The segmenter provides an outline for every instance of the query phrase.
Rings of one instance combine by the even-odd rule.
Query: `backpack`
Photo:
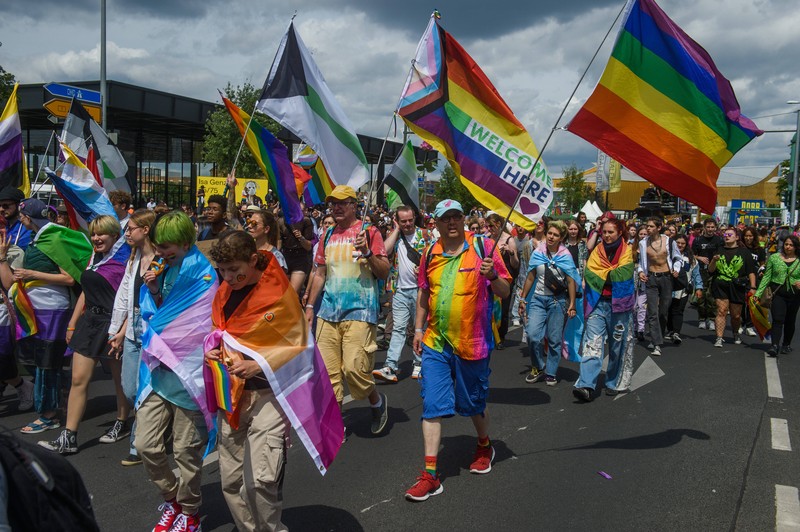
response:
[[[17,438],[5,428],[0,428],[0,466],[3,470],[8,486],[7,515],[12,530],[50,530],[84,532],[99,532],[99,527],[95,519],[89,495],[77,470],[62,456]]]

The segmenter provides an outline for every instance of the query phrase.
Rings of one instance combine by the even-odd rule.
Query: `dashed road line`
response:
[[[775,450],[790,451],[792,450],[791,445],[788,427],[788,420],[776,418],[771,418],[772,448]]]
[[[775,487],[776,515],[776,532],[796,532],[800,531],[800,498],[798,495],[798,488],[789,486],[777,485]]]
[[[783,394],[777,364],[777,358],[769,357],[765,357],[765,362],[768,393],[769,397],[774,398],[783,399]]]

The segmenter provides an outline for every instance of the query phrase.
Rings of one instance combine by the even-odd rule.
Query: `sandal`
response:
[[[60,421],[56,418],[49,419],[45,417],[41,417],[36,420],[28,424],[19,430],[24,434],[36,434],[47,431],[60,428]]]

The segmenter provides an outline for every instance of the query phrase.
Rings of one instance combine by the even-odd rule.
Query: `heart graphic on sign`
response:
[[[529,200],[527,197],[523,196],[519,202],[519,209],[521,213],[527,216],[535,214],[540,211],[540,206],[537,204]]]
[[[264,315],[264,317],[265,321],[270,322],[274,319],[274,313],[270,312],[269,312]]]

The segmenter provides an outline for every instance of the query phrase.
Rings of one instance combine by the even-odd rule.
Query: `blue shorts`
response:
[[[422,368],[420,380],[423,405],[422,419],[430,419],[442,417],[450,417],[454,415],[471,416],[482,414],[486,407],[486,398],[489,387],[489,357],[474,361],[462,359],[453,353],[451,346],[446,345],[442,352],[438,352],[423,344],[422,361]]]

